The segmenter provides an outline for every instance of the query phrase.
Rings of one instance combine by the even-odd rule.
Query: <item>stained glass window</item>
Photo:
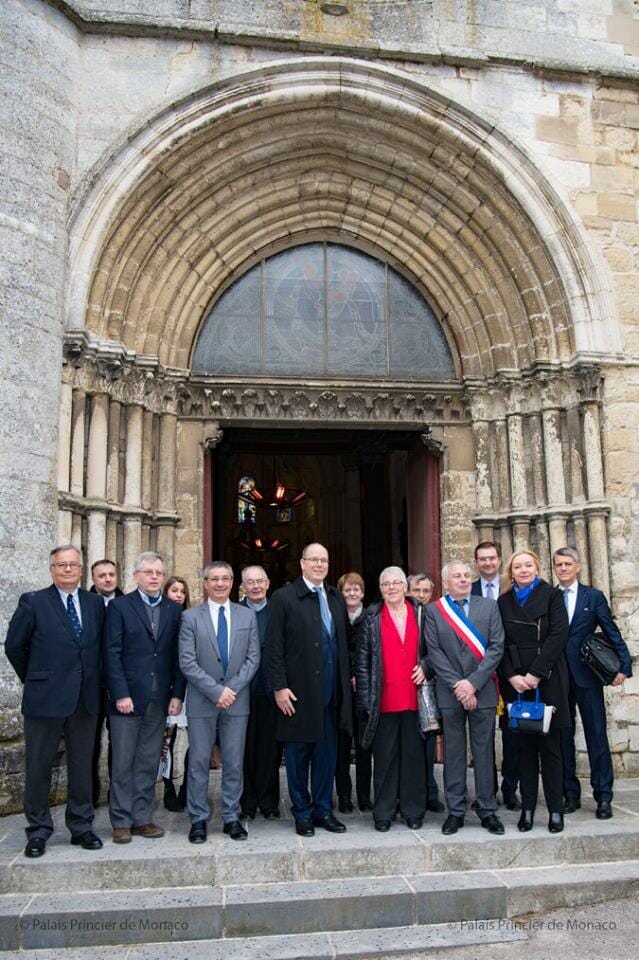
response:
[[[223,293],[207,317],[196,345],[192,367],[195,373],[276,376],[407,378],[440,381],[454,376],[454,367],[448,343],[430,306],[408,281],[383,262],[354,249],[330,243],[314,243],[288,249],[255,265]]]
[[[249,492],[255,487],[255,479],[251,476],[244,476],[238,481],[237,518],[237,523],[255,523],[256,519],[256,506],[248,503],[240,496]]]

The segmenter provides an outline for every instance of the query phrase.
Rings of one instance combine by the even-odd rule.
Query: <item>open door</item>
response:
[[[436,595],[440,594],[441,584],[440,576],[441,566],[440,499],[440,473],[439,458],[425,446],[421,438],[418,438],[408,453],[406,482],[407,494],[408,573],[425,572],[435,581]]]

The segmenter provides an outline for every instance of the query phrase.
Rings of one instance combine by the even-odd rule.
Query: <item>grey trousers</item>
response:
[[[210,755],[218,732],[222,759],[222,818],[225,824],[240,819],[240,800],[243,789],[243,763],[248,715],[233,716],[222,710],[216,711],[214,716],[202,718],[188,716],[189,746],[189,759],[187,797],[188,812],[193,823],[209,819],[211,811],[208,800],[209,768]]]
[[[464,817],[466,809],[466,787],[467,725],[469,730],[475,782],[475,789],[480,820],[497,810],[495,791],[494,768],[495,707],[479,708],[473,711],[467,711],[459,705],[454,707],[441,708],[444,745],[444,784],[449,814]]]
[[[109,811],[111,823],[114,828],[140,826],[150,823],[155,796],[155,789],[166,719],[166,713],[160,701],[149,701],[143,716],[134,716],[121,714],[111,715],[112,771],[110,789]]]

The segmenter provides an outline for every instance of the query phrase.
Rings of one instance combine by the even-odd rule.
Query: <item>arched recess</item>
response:
[[[597,381],[591,367],[571,378],[564,371],[618,350],[619,337],[605,271],[591,252],[576,218],[522,148],[494,126],[447,95],[396,70],[345,58],[310,57],[277,62],[227,79],[172,106],[131,137],[103,164],[76,203],[71,226],[67,355],[77,372],[67,378],[69,464],[60,487],[72,496],[77,425],[86,414],[97,438],[110,414],[92,400],[88,412],[76,391],[103,392],[126,407],[127,463],[117,501],[134,508],[122,523],[137,524],[125,555],[140,541],[140,526],[172,528],[176,525],[175,482],[154,478],[143,451],[177,436],[177,416],[215,423],[230,417],[268,411],[275,391],[221,389],[185,387],[192,344],[213,302],[240,274],[269,254],[315,239],[347,243],[385,261],[408,278],[433,307],[451,346],[458,369],[457,395],[407,394],[401,416],[417,425],[466,423],[471,409],[475,461],[460,493],[474,500],[458,524],[473,518],[481,534],[498,533],[507,547],[532,537],[543,553],[566,537],[575,503],[580,508],[581,538],[600,539],[605,513],[598,434]],[[286,398],[287,416],[383,419],[398,403],[361,392],[345,397],[318,387],[317,398]],[[578,411],[577,461],[564,463],[567,407]],[[92,344],[94,372],[82,381],[81,330]],[[107,477],[92,484],[94,500],[109,501]],[[536,469],[525,454],[532,443],[539,447],[540,465]]]

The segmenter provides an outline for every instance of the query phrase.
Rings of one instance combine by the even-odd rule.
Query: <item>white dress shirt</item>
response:
[[[577,597],[578,583],[575,581],[570,587],[562,588],[564,593],[564,602],[566,605],[568,615],[569,623],[572,621],[574,615]],[[566,600],[566,595],[568,595],[568,600]]]
[[[216,637],[217,638],[219,613],[220,607],[224,608],[227,626],[228,646],[228,653],[230,659],[231,649],[231,615],[230,600],[227,599],[224,604],[219,604],[216,602],[209,599],[208,601],[208,607]]]
[[[76,610],[80,624],[82,625],[81,607],[80,606],[78,588],[74,591],[70,593],[57,588],[62,602],[67,611],[67,598],[70,594],[72,597],[74,606]]]

